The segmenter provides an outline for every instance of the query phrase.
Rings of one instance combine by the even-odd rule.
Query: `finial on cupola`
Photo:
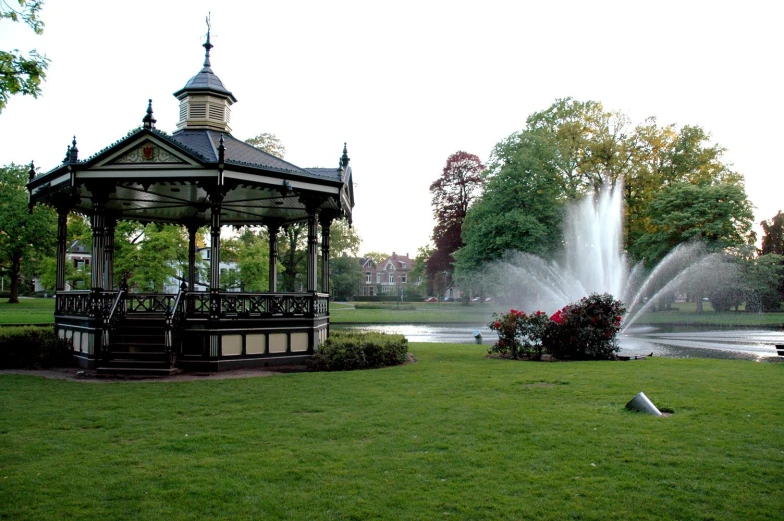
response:
[[[218,159],[219,163],[224,164],[225,154],[224,138],[222,133],[221,132],[219,140],[218,155]]]
[[[78,150],[77,145],[76,138],[74,135],[73,139],[68,156],[68,162],[72,163],[76,163],[78,160]]]
[[[347,154],[347,147],[345,141],[344,143],[343,154],[341,158],[341,165],[344,169],[348,166],[350,159]]]
[[[35,166],[33,161],[31,161],[30,165],[29,176],[29,180],[31,181],[35,178],[36,174]]]
[[[152,101],[150,98],[148,101],[148,105],[145,117],[143,119],[143,128],[151,130],[155,128],[155,123],[158,121],[153,117]]]
[[[206,18],[206,22],[208,29],[206,37],[206,43],[202,45],[206,49],[205,56],[205,60],[203,66],[204,67],[202,71],[207,71],[211,72],[210,67],[211,67],[210,58],[210,51],[213,46],[210,42],[210,34],[211,26],[210,21],[211,15],[209,12]]]

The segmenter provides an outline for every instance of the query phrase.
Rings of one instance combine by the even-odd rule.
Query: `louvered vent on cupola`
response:
[[[227,100],[208,95],[190,95],[181,100],[180,107],[180,117],[177,127],[180,129],[212,129],[228,133],[232,132],[229,126],[230,109]]]

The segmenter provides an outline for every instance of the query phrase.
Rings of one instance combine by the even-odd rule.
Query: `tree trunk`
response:
[[[14,252],[11,257],[10,269],[9,274],[11,279],[10,284],[10,296],[8,302],[10,304],[19,304],[19,287],[21,267],[21,254]]]
[[[696,313],[703,313],[703,289],[702,291],[701,289],[696,291],[695,295],[696,307]]]

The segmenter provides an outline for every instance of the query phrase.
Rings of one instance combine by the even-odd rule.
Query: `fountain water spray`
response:
[[[623,196],[621,186],[605,191],[595,197],[586,197],[567,210],[564,231],[564,247],[560,261],[549,261],[535,255],[518,252],[508,252],[503,259],[489,264],[481,278],[486,287],[523,309],[553,311],[592,293],[609,293],[622,301],[630,313],[624,324],[625,329],[639,318],[646,308],[661,296],[699,281],[709,274],[714,279],[721,278],[726,283],[734,275],[721,254],[709,254],[703,245],[696,243],[683,244],[675,248],[649,272],[641,263],[630,269],[623,248]]]

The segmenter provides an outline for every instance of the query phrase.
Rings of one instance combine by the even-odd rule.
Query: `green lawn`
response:
[[[4,298],[0,300],[0,324],[45,324],[54,322],[54,309],[55,299],[27,298],[21,298],[19,304],[8,304],[8,299]]]
[[[416,306],[416,310],[396,310],[393,303],[388,309],[361,309],[347,308],[339,303],[337,308],[335,303],[330,304],[330,322],[335,323],[382,324],[453,323],[489,323],[493,312],[500,309],[487,304],[476,304],[465,306],[459,303],[404,303]]]
[[[20,520],[60,519],[165,520],[194,519],[422,520],[441,519],[618,519],[781,519],[784,472],[784,363],[657,358],[631,362],[529,363],[486,359],[481,345],[413,344],[418,363],[389,369],[342,373],[298,373],[259,378],[162,383],[96,383],[47,380],[29,376],[0,374],[0,518]],[[674,415],[662,419],[624,410],[623,405],[642,389],[660,408],[672,408]]]

